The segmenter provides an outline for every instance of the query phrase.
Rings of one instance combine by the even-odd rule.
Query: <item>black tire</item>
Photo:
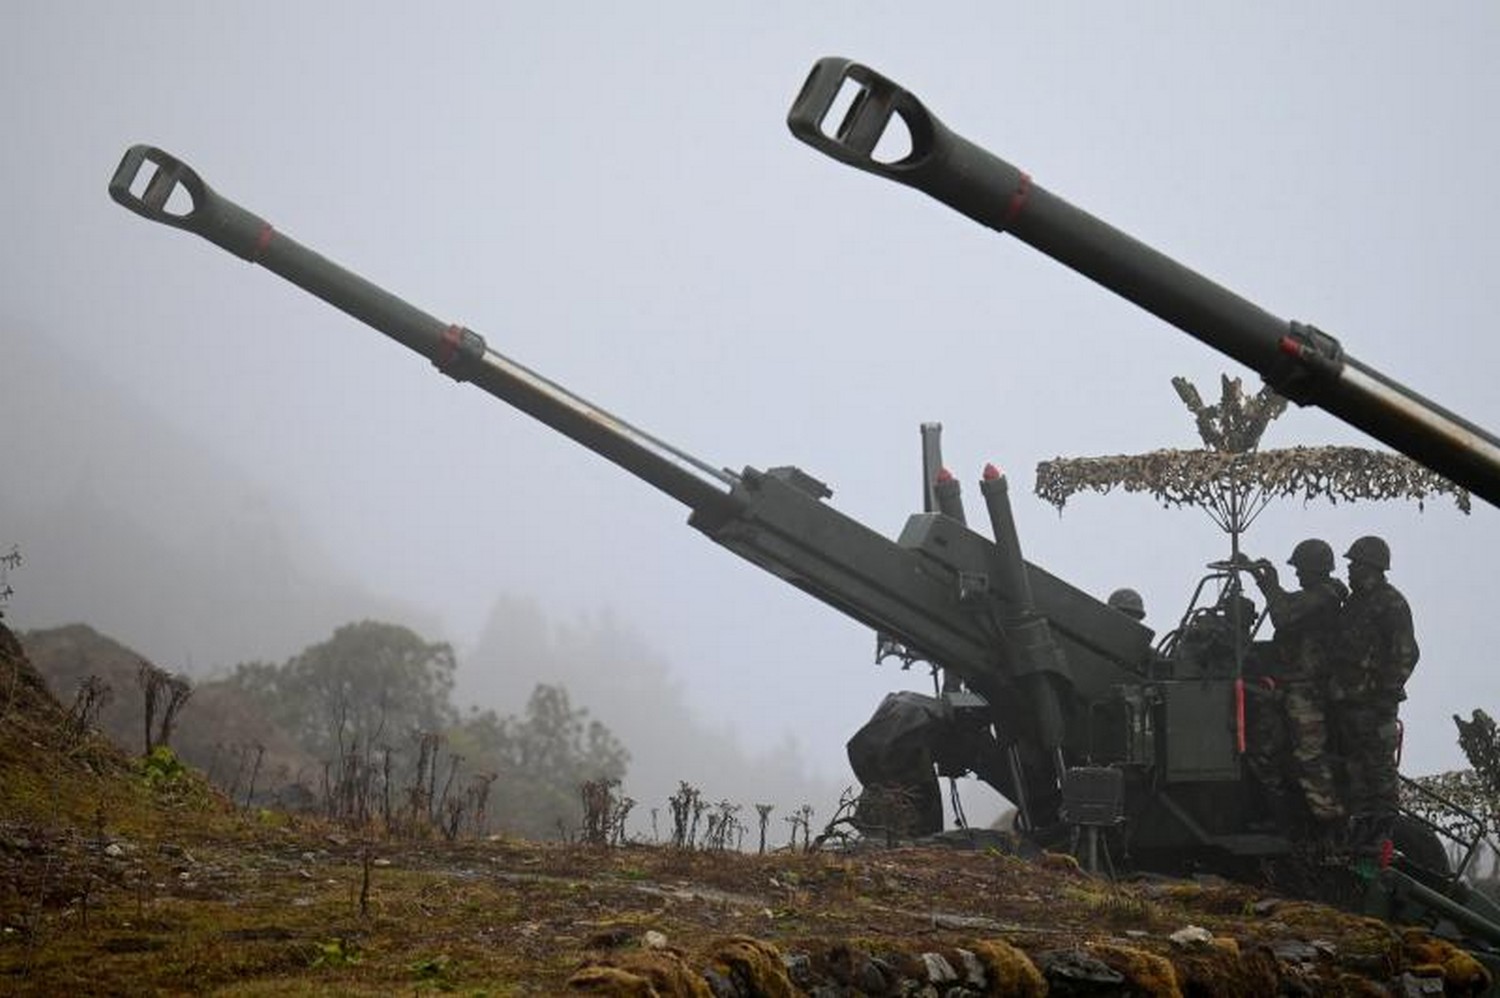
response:
[[[1399,814],[1394,822],[1392,836],[1394,847],[1402,855],[1404,864],[1416,867],[1416,871],[1434,878],[1443,879],[1451,876],[1452,868],[1446,851],[1438,835],[1422,821],[1405,814]]]

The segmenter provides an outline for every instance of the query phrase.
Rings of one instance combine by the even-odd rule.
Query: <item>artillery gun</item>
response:
[[[950,130],[909,91],[870,68],[848,59],[829,57],[816,62],[788,112],[788,127],[797,138],[840,162],[920,190],[987,227],[1010,234],[1259,373],[1270,387],[1300,405],[1316,405],[1494,504],[1500,507],[1500,438],[1349,355],[1337,339],[1312,325],[1281,319],[1035,184],[1029,174]],[[1496,907],[1459,882],[1486,830],[1476,817],[1446,800],[1433,802],[1453,818],[1441,826],[1404,812],[1396,829],[1396,862],[1378,871],[1361,901],[1371,914],[1441,920],[1491,955],[1499,943]],[[1149,796],[1173,795],[1172,752],[1195,731],[1208,758],[1224,760],[1222,735],[1217,724],[1172,724],[1172,691],[1159,686],[1163,724],[1156,732],[1168,761]],[[1235,600],[1241,564],[1219,563],[1193,596],[1195,605],[1207,582]],[[1241,675],[1247,659],[1237,635],[1229,663],[1234,671],[1239,753],[1244,754]],[[1449,835],[1456,826],[1469,829],[1454,869],[1433,848],[1435,835]],[[1181,627],[1163,640],[1161,648],[1174,650],[1200,611],[1190,607]],[[1148,823],[1139,823],[1139,803],[1126,809],[1137,823],[1136,842],[1160,839]],[[881,155],[903,141],[887,135],[898,119],[909,144],[897,157]],[[1209,694],[1202,706],[1211,716],[1223,709],[1226,690]],[[1192,808],[1170,807],[1174,819],[1186,826],[1193,822]],[[1217,841],[1239,854],[1246,841]],[[1402,778],[1409,793],[1422,795],[1421,787]],[[1224,668],[1223,654],[1207,658]]]
[[[872,782],[903,782],[920,800],[936,791],[935,763],[950,772],[971,769],[1017,805],[1023,830],[1040,839],[1077,838],[1095,855],[1100,851],[1150,868],[1190,857],[1209,865],[1257,864],[1295,855],[1297,845],[1286,833],[1255,829],[1256,805],[1242,775],[1241,638],[1230,635],[1228,655],[1216,638],[1245,624],[1237,606],[1220,598],[1190,611],[1170,647],[1198,651],[1161,655],[1149,629],[1022,556],[1004,474],[990,467],[979,485],[994,539],[968,527],[956,483],[942,470],[938,427],[924,426],[923,505],[893,541],[832,508],[827,485],[797,467],[723,469],[674,447],[493,349],[473,330],[441,321],[310,250],[211,189],[187,164],[154,146],[128,149],[108,186],[114,200],[142,217],[199,234],[242,259],[265,267],[428,358],[447,376],[476,385],[601,455],[689,507],[689,525],[728,549],[876,631],[878,655],[931,663],[946,679],[942,693],[923,705],[935,722],[915,742],[861,774]],[[1372,902],[1384,915],[1419,911],[1500,949],[1500,911],[1467,894],[1426,827],[1407,825],[1407,838]],[[793,129],[804,138],[816,133],[829,74],[851,74],[854,66],[820,63],[792,110]],[[1306,333],[1287,381],[1310,397],[1323,390],[1325,340]],[[984,190],[965,178],[970,164],[950,150],[944,164],[925,163],[925,177],[957,203]],[[1015,226],[1027,201],[1013,197],[997,220]],[[861,110],[829,151],[869,128]],[[929,128],[913,155],[921,161],[938,133]],[[878,79],[865,71],[870,93],[879,93]],[[1181,308],[1189,319],[1206,307]]]

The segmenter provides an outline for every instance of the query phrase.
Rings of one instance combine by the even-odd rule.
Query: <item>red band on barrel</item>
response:
[[[1296,357],[1301,357],[1303,352],[1303,345],[1297,340],[1290,336],[1283,336],[1278,343],[1278,347],[1281,352]]]
[[[1237,750],[1239,754],[1244,755],[1247,747],[1246,734],[1246,712],[1244,680],[1240,678],[1235,681],[1235,705]]]
[[[445,372],[458,354],[462,336],[462,327],[455,324],[446,328],[439,341],[437,350],[433,360],[436,367]]]
[[[252,259],[258,263],[268,247],[274,234],[274,229],[271,224],[265,223],[258,235],[254,246]]]
[[[1001,224],[1002,228],[1008,228],[1019,215],[1023,207],[1030,189],[1031,181],[1029,174],[1021,172],[1017,186],[1011,197]]]

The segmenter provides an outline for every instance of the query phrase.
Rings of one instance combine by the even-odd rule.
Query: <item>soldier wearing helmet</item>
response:
[[[1144,620],[1146,613],[1142,596],[1136,590],[1129,588],[1120,588],[1113,591],[1107,599],[1107,605],[1129,616],[1138,621]]]
[[[1381,537],[1367,536],[1355,540],[1346,553],[1351,593],[1340,614],[1339,636],[1330,691],[1330,710],[1334,740],[1343,759],[1347,784],[1346,795],[1352,819],[1351,838],[1357,847],[1376,848],[1390,836],[1397,811],[1398,783],[1396,756],[1399,741],[1398,708],[1405,695],[1404,686],[1419,657],[1409,605],[1401,593],[1384,578],[1390,566],[1390,548]]]
[[[1287,563],[1295,569],[1299,589],[1290,592],[1282,587],[1275,566],[1264,558],[1245,564],[1265,598],[1269,617],[1275,629],[1268,662],[1261,668],[1246,762],[1264,789],[1272,814],[1280,824],[1298,823],[1298,796],[1318,838],[1333,840],[1344,828],[1345,811],[1335,787],[1326,708],[1326,688],[1341,606],[1349,591],[1332,575],[1335,560],[1329,543],[1312,537],[1297,544]]]

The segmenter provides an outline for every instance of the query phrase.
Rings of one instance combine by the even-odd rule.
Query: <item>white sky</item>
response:
[[[53,337],[72,362],[116,380],[282,504],[344,574],[429,612],[459,649],[474,640],[497,593],[525,593],[562,618],[610,609],[664,654],[703,713],[756,744],[795,735],[814,769],[842,779],[844,742],[889,687],[926,679],[872,666],[870,634],[701,538],[675,502],[286,284],[189,235],[150,225],[113,205],[104,186],[127,145],[150,142],[185,158],[217,189],[303,242],[438,316],[471,325],[496,348],[717,466],[794,464],[834,486],[836,507],[893,536],[918,502],[918,423],[942,420],[949,463],[968,484],[971,520],[984,522],[973,481],[990,459],[1012,471],[1026,556],[1096,594],[1134,584],[1159,624],[1180,612],[1202,566],[1227,548],[1205,517],[1131,497],[1080,497],[1061,517],[1029,493],[1037,460],[1198,443],[1168,380],[1184,373],[1213,401],[1220,371],[1258,378],[1013,240],[990,233],[924,196],[836,164],[791,138],[783,116],[815,58],[855,57],[909,87],[951,128],[1029,171],[1038,183],[1283,316],[1319,324],[1356,356],[1486,427],[1500,427],[1498,315],[1500,7],[1491,3],[739,4],[70,3],[11,1],[0,14],[0,335]],[[1405,709],[1409,773],[1460,765],[1450,713],[1500,708],[1500,616],[1494,612],[1500,515],[1483,505],[1467,518],[1442,504],[1273,508],[1246,545],[1281,561],[1300,537],[1384,533],[1396,553],[1392,579],[1412,600],[1423,654]],[[39,421],[73,421],[79,448],[55,459],[82,472],[95,460],[86,413],[55,410],[53,386],[7,383],[0,353],[0,391],[25,398]],[[1323,413],[1291,411],[1267,433],[1266,446],[1370,442]],[[27,426],[0,425],[0,449],[19,445]]]

